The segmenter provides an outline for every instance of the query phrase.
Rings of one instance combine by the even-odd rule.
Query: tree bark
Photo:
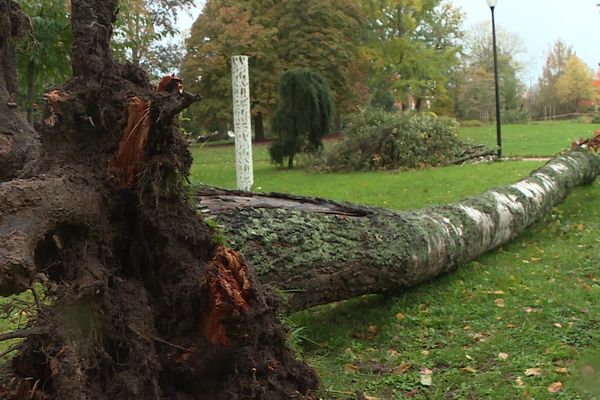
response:
[[[16,66],[15,41],[26,33],[30,27],[29,21],[13,1],[3,0],[0,3],[0,181],[11,179],[15,177],[28,161],[34,160],[38,153],[39,141],[37,134],[25,120],[17,107],[16,102],[17,85]]]
[[[192,159],[177,126],[176,115],[199,98],[185,91],[180,81],[167,76],[156,89],[150,85],[144,72],[132,65],[120,65],[112,59],[109,46],[118,0],[72,0],[73,54],[73,79],[47,94],[45,112],[38,129],[42,137],[40,153],[15,180],[11,175],[0,178],[0,294],[5,296],[29,290],[37,283],[45,285],[49,301],[36,304],[38,312],[19,333],[26,337],[13,360],[0,375],[0,399],[89,399],[93,400],[166,399],[311,399],[318,384],[314,371],[297,360],[285,343],[286,332],[276,319],[277,299],[262,286],[254,272],[237,253],[214,244],[208,228],[185,198],[184,184]],[[0,0],[0,133],[13,126],[12,135],[30,139],[36,134],[17,111],[5,106],[15,75],[14,64],[4,56],[14,54],[11,42],[27,20],[12,0]]]
[[[197,198],[198,207],[222,226],[230,245],[241,252],[256,268],[263,282],[270,283],[285,292],[289,310],[293,311],[371,293],[380,293],[412,286],[440,275],[508,242],[562,201],[574,187],[591,182],[600,171],[600,156],[582,151],[574,151],[556,158],[518,183],[493,189],[479,196],[471,197],[457,203],[404,212],[358,206],[317,199],[305,198],[277,194],[265,195],[209,189],[201,190]]]

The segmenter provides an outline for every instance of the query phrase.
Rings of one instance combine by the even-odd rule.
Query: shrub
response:
[[[591,121],[591,123],[596,124],[600,124],[600,115],[596,115]]]
[[[279,103],[272,119],[272,129],[278,136],[269,149],[272,162],[280,164],[287,158],[289,168],[293,167],[294,158],[297,153],[306,152],[314,152],[322,147],[322,138],[329,132],[334,114],[332,95],[327,80],[319,73],[301,69],[286,71],[280,79],[279,88]]]
[[[457,135],[457,123],[454,119],[437,117],[425,114],[401,113],[392,113],[374,110],[369,110],[358,114],[352,117],[345,138],[327,151],[323,158],[326,168],[333,170],[365,170],[411,168],[444,164],[453,159],[458,152],[464,148],[465,144]]]

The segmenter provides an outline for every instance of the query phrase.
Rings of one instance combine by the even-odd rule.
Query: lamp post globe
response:
[[[497,2],[497,0],[487,0],[487,3],[490,8],[492,8],[496,6]]]

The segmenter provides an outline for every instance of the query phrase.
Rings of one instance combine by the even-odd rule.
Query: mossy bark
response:
[[[266,195],[205,189],[198,195],[198,207],[217,221],[223,228],[230,245],[241,252],[256,267],[263,282],[268,282],[286,292],[289,310],[296,310],[371,293],[377,293],[409,287],[442,274],[508,242],[562,201],[574,187],[592,182],[600,171],[600,157],[583,151],[573,151],[552,160],[525,179],[515,184],[496,188],[453,204],[441,205],[413,211],[401,212],[344,204],[323,200],[274,194]]]

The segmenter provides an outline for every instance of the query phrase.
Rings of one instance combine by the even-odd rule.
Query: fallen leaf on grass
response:
[[[525,375],[529,377],[530,376],[541,376],[542,372],[541,368],[530,368],[525,371]]]
[[[507,353],[501,352],[499,353],[498,354],[498,358],[502,360],[506,360],[510,357],[509,356]]]
[[[563,386],[562,382],[553,382],[548,388],[548,392],[553,393],[557,393],[561,390]]]
[[[388,356],[392,358],[396,358],[400,356],[400,353],[397,351],[393,349],[389,349],[388,352]]]
[[[460,369],[462,370],[460,371],[471,373],[476,373],[478,372],[477,369],[476,369],[472,367],[464,367]]]
[[[420,381],[421,385],[426,386],[431,386],[432,384],[432,376],[430,375],[425,375],[421,374],[420,377]]]
[[[402,362],[401,364],[393,369],[393,372],[397,374],[402,374],[406,372],[411,369],[412,365],[410,363]]]
[[[501,307],[505,307],[505,303],[504,299],[500,298],[496,299],[495,302],[496,306]]]
[[[355,365],[351,364],[344,364],[343,368],[345,373],[348,374],[356,374],[359,372],[359,368]]]
[[[564,367],[558,367],[560,368],[556,368],[555,371],[560,374],[566,374],[568,373],[568,369]]]
[[[517,377],[515,381],[518,386],[520,387],[524,387],[525,385],[525,384],[522,379],[521,377]]]
[[[558,323],[554,323],[553,325],[557,328],[562,328],[562,324]]]
[[[404,321],[406,318],[405,314],[401,312],[397,312],[399,313],[396,313],[396,319],[399,321]]]
[[[488,291],[482,292],[486,294],[501,295],[505,294],[506,293],[502,290],[497,290],[493,291]]]

